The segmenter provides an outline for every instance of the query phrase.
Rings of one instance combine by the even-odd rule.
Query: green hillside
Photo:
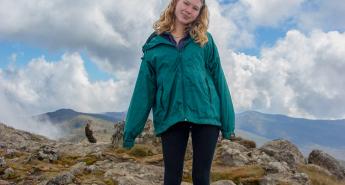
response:
[[[59,128],[60,127],[65,131],[66,135],[62,138],[60,139],[61,141],[80,142],[87,142],[87,140],[85,134],[85,129],[86,121],[89,120],[91,121],[91,129],[93,130],[94,136],[97,140],[97,142],[110,142],[111,137],[113,129],[113,123],[112,122],[90,116],[84,115],[79,115],[75,117],[74,117],[59,124]]]

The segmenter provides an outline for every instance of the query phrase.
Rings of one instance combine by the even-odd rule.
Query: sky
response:
[[[96,1],[86,0],[54,0],[50,1],[40,0],[0,0],[0,121],[14,124],[19,121],[13,117],[34,115],[63,108],[69,108],[83,112],[116,112],[127,111],[137,76],[142,54],[141,48],[147,38],[153,31],[152,26],[168,3],[168,0],[102,0]],[[230,89],[236,113],[250,110],[313,119],[345,119],[345,113],[345,32],[345,4],[338,0],[206,0],[210,13],[209,32],[213,35],[220,54],[222,65]]]

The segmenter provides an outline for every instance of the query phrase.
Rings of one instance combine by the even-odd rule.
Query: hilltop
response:
[[[84,140],[71,142],[50,140],[42,136],[15,129],[0,123],[0,173],[1,179],[0,184],[37,184],[42,185],[49,184],[95,184],[102,185],[117,184],[128,185],[132,184],[145,185],[157,185],[163,183],[163,160],[161,150],[160,139],[155,137],[153,133],[152,121],[148,120],[143,133],[137,138],[135,147],[130,150],[125,150],[120,147],[124,122],[118,122],[113,129],[115,137],[112,142],[105,140],[94,144],[88,143]],[[241,184],[246,185],[259,184],[263,185],[278,184],[326,184],[330,185],[345,184],[345,169],[333,157],[322,151],[316,150],[305,158],[297,147],[289,141],[281,139],[269,141],[257,149],[255,142],[245,139],[239,138],[233,142],[226,140],[219,140],[212,167],[212,185],[226,185]],[[185,158],[185,164],[183,177],[184,185],[191,184],[191,175],[192,157],[191,142],[189,141]]]

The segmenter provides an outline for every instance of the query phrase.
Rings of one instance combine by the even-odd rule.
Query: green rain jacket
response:
[[[202,47],[198,44],[190,37],[182,48],[178,49],[175,45],[160,35],[157,35],[148,40],[143,47],[143,55],[139,72],[127,114],[125,123],[123,143],[123,148],[132,148],[136,137],[142,132],[151,109],[153,110],[153,120],[155,135],[158,136],[170,127],[178,122],[185,121],[191,122],[195,124],[207,124],[220,126],[223,138],[230,139],[230,135],[234,133],[235,121],[235,116],[230,93],[222,68],[217,48],[210,33],[207,33],[208,38],[208,42]]]

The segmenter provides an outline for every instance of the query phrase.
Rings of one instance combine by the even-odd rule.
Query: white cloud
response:
[[[328,1],[320,0],[309,0],[304,3],[302,10],[296,18],[298,26],[300,29],[309,31],[315,29],[320,29],[326,31],[335,31],[333,30],[345,31],[345,4],[343,1],[335,0],[326,0]]]
[[[240,0],[224,5],[214,12],[221,12],[221,19],[216,19],[220,22],[216,23],[221,28],[228,24],[232,25],[228,31],[228,35],[227,46],[229,46],[233,49],[250,48],[256,47],[256,40],[255,35],[258,28],[271,28],[283,30],[300,29],[305,35],[314,30],[321,30],[326,32],[331,31],[345,31],[345,3],[338,0],[328,0],[330,1],[317,0],[313,1],[309,0],[292,0],[288,1],[278,0]],[[224,32],[225,29],[221,30]]]
[[[293,116],[299,116],[313,118],[345,118],[345,101],[343,97],[345,93],[345,76],[343,72],[345,69],[345,33],[314,31],[310,35],[305,35],[299,31],[295,30],[291,30],[287,34],[285,38],[279,41],[271,48],[266,48],[262,50],[260,58],[247,56],[242,54],[233,54],[234,65],[232,70],[235,75],[228,75],[233,88],[233,95],[236,103],[239,109],[254,109],[266,112],[287,114]]]
[[[63,55],[61,61],[46,61],[44,57],[33,59],[25,68],[21,69],[3,70],[0,74],[0,87],[8,102],[16,102],[16,104],[28,112],[32,110],[31,114],[44,112],[48,110],[53,110],[65,107],[87,112],[102,112],[111,110],[122,111],[127,107],[128,95],[130,91],[131,81],[124,80],[112,81],[114,80],[90,82],[88,78],[88,74],[85,70],[83,61],[78,53]]]
[[[224,49],[231,48],[243,48],[250,47],[254,45],[255,41],[254,35],[247,29],[242,29],[240,25],[236,24],[235,20],[231,17],[227,17],[223,15],[229,12],[227,8],[221,7],[217,1],[208,1],[208,6],[210,13],[210,21],[209,30],[213,35],[219,47]]]
[[[257,46],[255,33],[257,28],[263,27],[280,28],[285,29],[289,27],[291,23],[301,10],[302,5],[305,0],[293,0],[289,1],[275,0],[240,0],[227,4],[223,5],[219,8],[212,12],[215,14],[222,14],[216,19],[218,27],[218,31],[220,28],[223,32],[226,30],[228,33],[227,47],[234,49],[253,48]],[[221,29],[226,27],[223,25],[232,25],[228,29]],[[288,21],[289,25],[285,25]],[[215,15],[211,16],[215,18]]]
[[[342,1],[336,0],[330,0],[326,1],[322,0],[292,0],[288,1],[280,0],[240,0],[233,3],[230,3],[222,7],[222,14],[242,29],[250,32],[254,30],[259,26],[276,27],[286,27],[288,22],[290,26],[295,25],[296,27],[305,31],[310,31],[316,29],[320,29],[326,31],[332,31],[336,30],[345,31],[345,5]]]
[[[246,11],[245,11],[248,15],[249,19],[254,25],[275,26],[284,21],[298,12],[301,5],[304,0],[291,0],[287,1],[281,0],[242,0],[240,1],[239,1],[241,5],[245,7]]]
[[[27,43],[56,51],[66,50],[71,51],[86,51],[92,59],[97,60],[100,67],[108,67],[102,69],[112,74],[116,74],[116,72],[130,69],[138,66],[138,59],[141,53],[140,47],[152,30],[152,25],[154,21],[159,15],[158,8],[166,5],[157,0],[135,1],[120,0],[114,1],[109,0],[97,1],[89,1],[77,0],[72,2],[67,0],[55,1],[50,1],[34,0],[29,2],[24,0],[13,1],[9,0],[2,0],[0,3],[0,40],[17,41]]]
[[[48,122],[41,123],[36,120],[31,119],[31,116],[63,108],[71,108],[78,111],[89,112],[126,111],[133,87],[133,79],[125,79],[116,81],[112,80],[91,82],[84,67],[84,62],[78,53],[65,53],[59,61],[48,61],[43,57],[32,59],[27,66],[18,68],[14,65],[6,69],[0,69],[0,100],[1,104],[0,111],[0,121],[10,125],[16,128],[43,135],[54,139],[63,136],[61,129]],[[122,75],[134,76],[135,70]]]
[[[58,127],[47,121],[42,122],[38,122],[38,121],[31,118],[30,111],[22,107],[21,102],[19,102],[14,99],[9,99],[7,95],[9,92],[1,86],[0,89],[0,100],[1,104],[0,109],[0,122],[4,123],[13,127],[19,129],[27,131],[45,136],[52,139],[56,139],[64,135],[64,132]],[[0,68],[0,73],[1,79],[3,71]]]

